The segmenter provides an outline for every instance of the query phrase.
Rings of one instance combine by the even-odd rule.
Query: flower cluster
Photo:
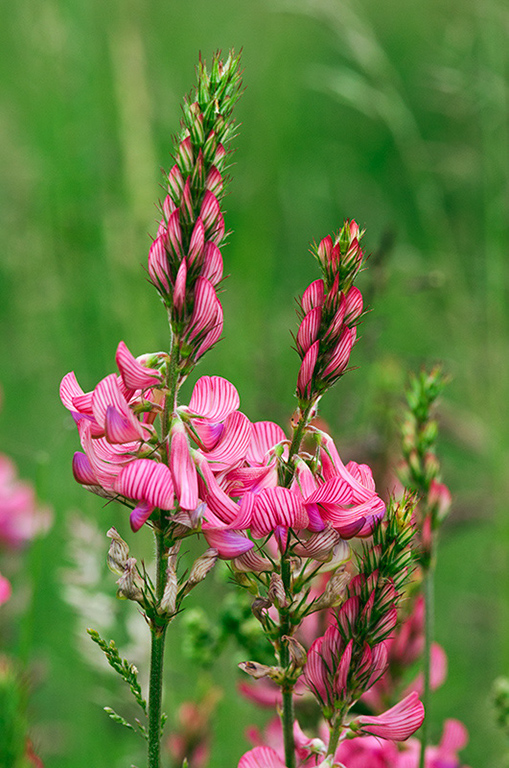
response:
[[[305,291],[300,302],[302,320],[296,338],[297,350],[302,360],[297,383],[297,393],[301,408],[313,403],[345,372],[356,337],[356,326],[363,309],[362,293],[352,283],[361,268],[364,256],[359,243],[362,236],[356,221],[346,221],[338,236],[333,239],[329,234],[314,250],[324,278],[312,282]]]

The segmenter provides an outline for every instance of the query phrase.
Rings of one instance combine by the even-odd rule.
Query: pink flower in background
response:
[[[0,573],[0,606],[8,601],[11,595],[12,590],[10,582]]]
[[[362,733],[396,741],[404,741],[416,731],[421,726],[424,719],[424,707],[416,692],[413,692],[393,707],[378,716],[363,715],[355,719],[349,726],[355,731],[361,731]]]
[[[30,484],[17,478],[16,468],[11,460],[5,456],[0,454],[0,546],[16,549],[25,545],[39,532],[45,530],[49,525],[51,516],[49,509],[38,507],[33,488]]]

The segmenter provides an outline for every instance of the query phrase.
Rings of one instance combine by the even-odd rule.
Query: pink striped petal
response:
[[[324,706],[329,705],[332,701],[332,689],[330,681],[330,675],[322,654],[322,648],[325,637],[318,637],[312,644],[308,652],[306,664],[303,671],[306,684],[318,700]]]
[[[347,685],[348,677],[352,655],[353,644],[353,640],[350,640],[347,645],[341,657],[334,680],[334,691],[339,697],[343,697],[347,690]]]
[[[318,504],[324,509],[334,508],[337,505],[349,504],[352,500],[352,490],[350,485],[342,478],[336,477],[326,481],[310,494],[305,500],[306,503],[314,503]]]
[[[335,348],[328,364],[324,371],[323,376],[335,377],[340,375],[344,370],[348,364],[355,337],[355,328],[352,329],[345,327]]]
[[[356,728],[367,734],[396,741],[404,741],[421,726],[425,716],[424,707],[417,694],[414,692],[390,709],[378,716],[362,716],[353,721]]]
[[[216,323],[219,300],[218,300],[213,286],[208,280],[200,276],[196,279],[194,294],[195,292],[195,300],[192,314],[189,323],[189,339],[192,340],[199,334],[205,331],[207,332],[213,328]]]
[[[134,417],[130,418],[122,414],[113,406],[108,406],[106,411],[105,424],[105,434],[108,442],[120,444],[139,439],[143,439],[144,434],[140,424]]]
[[[190,136],[188,136],[179,144],[178,153],[176,158],[179,167],[183,173],[189,173],[192,169],[194,162],[193,148]]]
[[[279,425],[269,421],[253,422],[252,424],[251,441],[246,456],[246,461],[252,465],[259,465],[265,463],[267,453],[276,445],[286,440],[286,435]]]
[[[93,438],[92,425],[86,420],[81,420],[78,424],[78,429],[83,448],[89,460],[92,470],[100,484],[106,491],[112,492],[115,479],[121,471],[125,464],[132,460],[132,456],[128,456],[129,450],[135,450],[137,444],[131,444],[119,446],[108,443],[105,438]]]
[[[221,559],[231,559],[236,558],[253,549],[254,543],[244,535],[232,530],[216,530],[206,529],[203,533],[209,545],[217,550]]]
[[[241,572],[253,573],[262,572],[269,572],[273,570],[273,565],[271,561],[266,558],[261,556],[253,549],[252,549],[238,557],[233,561],[232,565],[235,570]]]
[[[167,242],[173,251],[174,255],[180,260],[182,257],[182,234],[180,222],[180,208],[176,208],[170,216],[168,220],[167,231]]]
[[[375,684],[386,671],[388,663],[388,645],[387,641],[383,641],[375,646],[372,652],[371,667],[371,672],[366,685],[368,689]]]
[[[186,510],[194,510],[198,504],[198,486],[196,470],[194,463],[191,458],[189,447],[183,424],[177,420],[172,427],[171,432],[170,455],[169,463],[176,495],[182,508]]]
[[[173,304],[179,316],[182,315],[185,304],[186,291],[187,269],[186,259],[183,258],[177,273],[173,293]]]
[[[218,443],[225,426],[220,422],[212,422],[205,419],[200,419],[194,418],[192,421],[192,437],[198,445],[201,448],[205,451],[211,451]]]
[[[214,243],[210,241],[206,243],[203,267],[201,274],[202,276],[210,281],[213,286],[215,286],[219,283],[223,276],[223,261],[221,253],[218,247]]]
[[[169,290],[168,272],[169,268],[167,252],[164,243],[166,237],[166,233],[160,235],[155,239],[150,248],[148,258],[148,270],[151,281],[155,287],[166,292],[170,291]]]
[[[262,746],[258,746],[243,755],[238,764],[238,768],[285,768],[285,764],[276,751],[269,747]]]
[[[85,394],[78,383],[74,372],[68,372],[63,378],[60,385],[60,397],[63,404],[68,410],[80,412],[74,403],[74,398]]]
[[[122,340],[117,347],[116,360],[122,379],[127,389],[131,390],[142,389],[155,386],[161,383],[162,376],[158,370],[143,366],[131,353]]]
[[[320,328],[322,317],[322,307],[315,307],[306,314],[299,328],[296,339],[297,348],[301,357],[304,357],[306,353],[314,342],[317,340]]]
[[[225,224],[224,219],[221,213],[219,213],[216,222],[215,226],[213,230],[209,235],[209,239],[217,246],[219,246],[224,238],[225,232]]]
[[[299,371],[297,385],[297,393],[300,398],[305,399],[311,397],[311,385],[314,371],[318,356],[320,340],[316,340],[311,346],[307,352],[303,360]]]
[[[145,501],[156,507],[166,510],[171,510],[173,506],[174,496],[171,473],[167,466],[150,459],[134,459],[120,473],[115,482],[115,490],[121,495],[136,501]]]
[[[223,421],[228,415],[239,409],[240,402],[239,395],[233,384],[226,379],[216,376],[202,376],[195,384],[187,411],[199,417],[215,422]]]
[[[189,266],[192,267],[195,263],[202,264],[205,245],[205,228],[202,220],[199,216],[195,223],[191,237],[188,252],[188,258]]]
[[[218,218],[220,215],[220,208],[218,200],[213,193],[207,190],[204,196],[200,211],[200,216],[203,222],[206,232],[212,232],[216,226]]]
[[[210,328],[203,337],[201,344],[199,344],[194,354],[195,361],[197,360],[220,339],[223,327],[223,309],[218,299],[215,308],[216,312],[215,319],[211,321]]]
[[[338,336],[342,326],[345,317],[346,301],[345,297],[343,293],[341,293],[339,304],[339,306],[327,331],[328,338]]]
[[[212,165],[207,175],[206,184],[206,189],[210,190],[215,196],[220,196],[222,192],[223,188],[223,180],[221,174],[216,167]]]
[[[302,310],[306,316],[314,307],[323,307],[325,292],[323,279],[318,279],[310,284],[303,294],[301,302]]]
[[[359,318],[363,309],[363,298],[359,289],[355,286],[351,286],[346,296],[345,319],[350,324]]]
[[[170,171],[168,177],[168,190],[171,196],[172,201],[177,204],[179,203],[184,187],[184,180],[178,165],[176,163]]]
[[[309,523],[308,516],[304,508],[301,496],[296,492],[287,488],[277,487],[262,490],[256,497],[251,528],[254,538],[261,538],[274,531],[276,527],[292,528],[298,530],[305,528]]]
[[[235,411],[226,418],[220,440],[213,450],[206,454],[207,461],[210,463],[214,471],[220,471],[228,468],[240,462],[245,458],[251,438],[251,424],[246,416],[239,411]]]
[[[239,515],[239,506],[222,490],[206,460],[198,451],[193,451],[192,454],[195,461],[199,475],[198,480],[200,498],[206,501],[208,509],[226,525],[234,523],[237,519]]]
[[[170,216],[175,210],[177,206],[170,195],[167,195],[163,203],[163,210],[164,216],[167,222]]]
[[[338,623],[342,628],[346,635],[351,635],[353,628],[358,616],[360,607],[360,602],[359,597],[354,596],[347,599],[341,606],[337,615]]]
[[[373,494],[371,490],[364,487],[359,480],[352,475],[343,464],[332,438],[324,432],[318,434],[321,447],[320,451],[323,473],[326,480],[338,476],[345,480],[345,482],[351,486],[353,494],[353,502],[358,503],[370,500]]]

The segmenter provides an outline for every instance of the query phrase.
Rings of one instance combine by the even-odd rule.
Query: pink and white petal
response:
[[[304,314],[308,314],[314,307],[322,307],[325,294],[324,283],[322,279],[318,279],[310,284],[302,296],[301,304]]]
[[[99,382],[93,391],[92,402],[94,417],[99,424],[104,425],[106,418],[106,412],[109,406],[113,406],[122,414],[126,417],[129,411],[129,407],[125,396],[121,390],[119,380],[116,374],[110,374]]]
[[[203,455],[197,451],[193,451],[192,455],[197,466],[198,474],[199,496],[207,503],[207,507],[221,520],[226,524],[232,523],[238,519],[239,513],[239,507],[223,490],[219,485],[212,471]]]
[[[223,276],[223,261],[221,253],[218,247],[214,243],[210,241],[206,243],[205,250],[204,263],[201,276],[209,280],[214,287],[219,283]]]
[[[299,490],[305,500],[311,496],[318,488],[318,483],[312,471],[305,461],[300,458],[297,462],[294,478],[292,485],[293,490]]]
[[[245,536],[237,531],[229,530],[204,529],[203,533],[209,545],[217,550],[221,559],[232,559],[242,555],[254,547],[254,543]]]
[[[424,706],[415,692],[410,694],[393,707],[378,716],[361,716],[352,722],[364,733],[396,741],[404,741],[416,731],[421,726],[424,719]]]
[[[185,305],[187,274],[187,265],[185,257],[182,260],[177,273],[173,293],[173,304],[180,318]]]
[[[117,347],[116,356],[116,362],[123,381],[127,389],[131,390],[142,389],[159,385],[162,379],[161,374],[157,370],[143,366],[132,354],[127,347],[122,340]]]
[[[306,504],[310,503],[314,503],[326,508],[333,507],[337,505],[343,505],[351,503],[353,495],[351,487],[344,479],[337,477],[332,478],[321,485],[308,496],[305,499]]]
[[[192,510],[196,508],[198,504],[198,485],[196,469],[194,463],[191,458],[188,441],[182,424],[177,423],[172,429],[170,449],[170,454],[169,463],[176,495],[182,508],[188,510]]]
[[[274,531],[276,527],[292,528],[299,530],[307,527],[309,521],[308,516],[304,508],[302,497],[295,491],[285,488],[277,487],[262,490],[255,498],[251,527],[252,532],[255,538],[261,538]]]
[[[63,404],[68,410],[80,412],[74,403],[73,398],[84,395],[84,392],[78,383],[74,372],[71,371],[64,376],[60,385],[60,397]]]
[[[243,755],[238,764],[238,768],[285,768],[285,764],[276,751],[269,747],[262,746],[258,746]]]
[[[202,376],[195,384],[187,411],[191,414],[215,422],[223,421],[228,415],[239,409],[240,402],[239,395],[233,384],[226,379],[216,376]]]
[[[315,307],[306,314],[300,325],[296,339],[297,348],[302,358],[314,342],[317,340],[320,328],[322,317],[322,307]]]
[[[164,224],[163,232],[155,239],[150,248],[148,258],[148,270],[151,281],[156,287],[167,292],[169,291],[168,273],[169,267],[167,253],[164,244],[166,236],[166,228]]]
[[[347,645],[341,657],[334,680],[334,688],[335,692],[338,696],[342,697],[346,691],[347,687],[348,674],[349,674],[352,655],[353,644],[353,640],[350,640]]]
[[[267,453],[277,445],[287,439],[285,434],[281,427],[275,423],[269,421],[253,422],[252,424],[251,441],[246,456],[246,460],[249,464],[256,465],[265,463],[267,457]]]
[[[198,345],[194,354],[195,360],[197,360],[210,348],[219,341],[223,328],[223,309],[218,299],[216,299],[215,312],[215,316],[214,320],[206,331],[200,344]]]
[[[206,419],[198,419],[194,418],[191,423],[192,425],[192,436],[197,445],[206,452],[211,451],[218,443],[223,431],[224,427],[223,423],[219,422],[213,422]]]
[[[135,532],[139,530],[148,519],[154,510],[156,508],[147,501],[141,501],[130,514],[130,521],[131,529]]]
[[[363,309],[363,298],[359,289],[355,286],[351,286],[346,296],[346,301],[345,316],[348,323],[354,322],[360,315]]]
[[[156,507],[166,510],[172,509],[174,500],[173,484],[170,470],[164,465],[150,459],[134,459],[120,473],[115,483],[115,489],[121,496],[138,501],[145,501]]]
[[[195,262],[201,263],[205,244],[205,231],[202,219],[198,217],[194,226],[188,250],[188,260],[190,268]]]
[[[235,411],[226,418],[220,440],[211,452],[207,453],[206,457],[211,466],[214,471],[220,471],[228,468],[244,460],[251,440],[251,424],[248,418],[239,411]]]
[[[320,340],[316,340],[311,346],[304,357],[299,371],[297,385],[297,392],[300,398],[308,398],[311,394],[311,384],[318,356]]]
[[[373,491],[367,488],[347,470],[341,459],[334,443],[331,437],[325,433],[321,433],[320,437],[321,451],[320,451],[324,476],[326,480],[335,477],[341,477],[352,489],[353,495],[352,499],[354,503],[360,503],[371,499],[373,495]]]

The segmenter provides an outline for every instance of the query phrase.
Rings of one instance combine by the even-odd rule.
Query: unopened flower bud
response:
[[[143,595],[140,588],[137,583],[138,579],[138,575],[136,567],[136,558],[128,558],[122,575],[116,582],[118,586],[117,596],[122,599],[128,599],[143,603]]]
[[[218,557],[218,550],[214,548],[210,548],[205,551],[205,553],[196,560],[193,565],[188,579],[185,585],[183,594],[186,595],[199,583],[204,580],[209,572],[214,566]]]
[[[312,604],[311,612],[330,608],[340,603],[346,588],[350,580],[350,576],[345,570],[338,570],[329,580],[322,595],[315,600]]]
[[[288,607],[288,602],[283,582],[280,575],[274,572],[271,575],[270,583],[268,591],[268,599],[279,607]]]
[[[176,613],[176,603],[178,591],[178,579],[174,562],[174,558],[170,558],[166,574],[166,581],[165,586],[160,604],[160,612],[172,615]]]
[[[112,572],[122,575],[124,572],[129,554],[129,548],[127,544],[120,536],[114,527],[109,529],[106,535],[111,539],[111,542],[107,557],[107,562],[108,566]]]
[[[305,665],[307,661],[307,651],[293,636],[283,635],[282,640],[287,642],[291,661],[294,667],[301,670]]]
[[[239,668],[255,679],[260,679],[268,676],[272,668],[266,665],[251,661],[246,661],[238,664]]]

